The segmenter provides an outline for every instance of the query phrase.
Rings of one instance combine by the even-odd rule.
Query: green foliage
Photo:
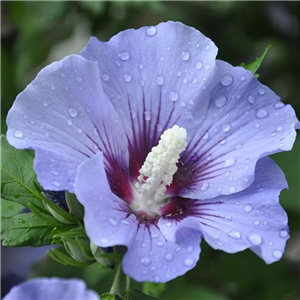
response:
[[[39,246],[48,245],[52,243],[52,231],[54,227],[52,224],[47,223],[34,215],[33,213],[21,213],[8,218],[2,217],[1,224],[1,233],[3,241],[3,246]]]
[[[76,194],[69,193],[67,190],[65,193],[66,200],[69,210],[70,214],[74,216],[80,220],[83,220],[84,212],[84,208],[80,202],[77,199],[75,195]]]
[[[160,298],[161,294],[165,291],[167,290],[167,284],[165,283],[158,283],[148,282],[144,282],[143,285],[143,292],[148,295],[150,295],[156,298]]]
[[[241,63],[241,66],[245,68],[245,69],[251,71],[258,79],[259,75],[259,74],[256,73],[257,71],[260,67],[268,52],[268,51],[271,47],[271,45],[268,45],[264,52],[261,56],[256,58],[255,61],[254,61],[247,65],[245,63]]]
[[[124,300],[154,300],[157,298],[154,298],[141,292],[141,291],[135,289],[132,289],[125,291],[124,296]]]
[[[7,200],[16,202],[24,206],[28,206],[28,203],[31,202],[37,205],[42,207],[42,201],[43,197],[36,187],[36,175],[33,169],[33,152],[29,150],[20,150],[16,149],[9,144],[4,136],[2,134],[1,139],[1,198]]]

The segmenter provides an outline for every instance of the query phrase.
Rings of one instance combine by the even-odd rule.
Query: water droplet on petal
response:
[[[257,246],[261,244],[262,243],[262,239],[260,235],[256,234],[250,234],[248,238],[249,242],[252,244]]]
[[[245,76],[241,76],[240,80],[243,81],[245,81],[246,77]]]
[[[176,101],[177,101],[179,97],[179,93],[176,91],[171,91],[170,94],[170,99],[175,102]]]
[[[143,265],[148,266],[150,265],[152,261],[151,260],[151,259],[147,257],[144,257],[140,259],[140,261]]]
[[[273,253],[273,257],[277,259],[280,259],[281,258],[283,253],[282,252],[281,250],[274,250]]]
[[[23,136],[23,132],[19,130],[15,130],[14,132],[14,136],[18,138],[21,138]]]
[[[255,98],[251,96],[248,96],[248,101],[250,104],[254,104],[255,102]]]
[[[51,181],[51,184],[57,187],[60,187],[60,183],[56,181]]]
[[[116,220],[112,217],[109,218],[109,223],[114,226],[118,224],[117,223]]]
[[[283,127],[282,126],[278,126],[276,130],[278,131],[276,132],[279,132],[283,131]]]
[[[45,138],[49,137],[49,133],[47,132],[46,131],[43,135],[45,136],[43,137],[47,137]]]
[[[196,65],[196,69],[200,70],[203,66],[203,63],[201,62],[197,62]]]
[[[208,51],[210,49],[210,45],[206,45],[205,47],[206,48],[204,49]]]
[[[182,74],[182,72],[181,71],[177,71],[176,74],[179,78]]]
[[[157,28],[154,26],[149,26],[146,31],[146,34],[149,36],[154,36],[157,32]]]
[[[194,251],[194,247],[191,245],[192,246],[188,246],[187,251],[188,253],[192,253]]]
[[[230,157],[226,159],[224,165],[225,168],[228,167],[235,165],[236,161],[235,157]]]
[[[181,251],[183,249],[181,247],[177,247],[176,250],[177,253]]]
[[[261,108],[263,109],[259,109],[256,113],[256,117],[260,119],[265,118],[268,114],[268,113],[265,109]]]
[[[206,131],[202,139],[205,140],[207,140],[209,136],[209,133],[207,132]]]
[[[165,244],[161,241],[157,241],[159,242],[156,242],[156,246],[160,248]]]
[[[260,225],[260,221],[256,220],[254,223],[255,227],[256,226]]]
[[[280,235],[281,238],[284,238],[288,236],[288,231],[286,229],[282,229],[284,230],[281,230],[279,235]]]
[[[221,96],[215,99],[215,105],[219,108],[220,108],[224,107],[227,102],[227,98],[225,96]]]
[[[77,77],[77,81],[80,82],[82,81],[82,78],[81,77]]]
[[[230,193],[235,193],[236,191],[236,187],[232,186],[231,186],[229,190]]]
[[[159,276],[155,276],[154,275],[153,280],[155,283],[159,283],[160,281],[160,277]]]
[[[173,260],[173,254],[169,253],[165,255],[164,258],[165,260],[169,262]]]
[[[232,127],[228,124],[224,124],[222,127],[222,131],[224,132],[228,132],[231,128]]]
[[[121,224],[126,225],[130,225],[130,224],[126,219],[122,219],[124,220],[121,220]]]
[[[282,109],[280,108],[284,107],[284,103],[282,102],[277,102],[274,104],[274,108],[277,109]]]
[[[192,258],[188,258],[184,260],[184,266],[189,267],[193,266],[194,262],[194,259]]]
[[[183,51],[181,54],[181,56],[182,60],[187,61],[190,59],[190,52],[188,51]]]
[[[203,183],[202,187],[201,188],[200,187],[201,191],[206,191],[208,189],[209,185],[208,183]]]
[[[48,107],[48,102],[47,101],[43,101],[42,104],[42,106],[46,107],[47,105]]]
[[[260,95],[264,95],[265,94],[265,90],[263,88],[259,88],[258,92]]]
[[[145,118],[146,121],[150,121],[151,119],[151,112],[150,111],[146,111],[144,112]]]
[[[74,108],[70,108],[68,111],[69,115],[72,117],[76,117],[78,113],[76,109]]]
[[[161,86],[162,84],[163,86],[164,81],[164,77],[162,76],[157,76],[157,84]]]
[[[248,213],[252,211],[253,209],[252,205],[250,204],[246,204],[244,207],[244,211]]]
[[[221,81],[222,85],[227,87],[228,86],[232,85],[232,84],[234,80],[233,76],[229,74],[226,74],[222,76]]]
[[[123,78],[126,83],[129,83],[131,80],[131,75],[127,74],[125,74],[124,73]]]
[[[124,52],[119,52],[118,56],[120,60],[125,61],[129,59],[130,58],[130,54],[126,51],[122,51]]]
[[[108,81],[109,79],[109,75],[108,74],[104,74],[103,73],[102,78],[104,81]]]
[[[238,239],[241,237],[239,232],[237,231],[230,231],[229,234],[229,236],[233,238]]]

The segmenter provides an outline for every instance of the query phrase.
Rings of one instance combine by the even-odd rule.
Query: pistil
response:
[[[136,211],[144,212],[151,216],[155,216],[160,215],[160,208],[168,202],[168,198],[165,194],[167,187],[172,183],[173,177],[178,168],[177,165],[181,153],[186,149],[187,143],[186,141],[187,135],[186,129],[175,124],[173,127],[163,132],[160,138],[158,145],[152,148],[139,172],[138,180],[135,184],[135,188],[136,190],[131,208]]]

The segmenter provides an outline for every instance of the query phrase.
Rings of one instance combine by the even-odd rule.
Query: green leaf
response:
[[[141,292],[141,291],[133,289],[132,289],[125,291],[124,296],[124,300],[156,300],[156,298],[154,298]]]
[[[71,215],[65,211],[65,210],[58,206],[50,200],[46,198],[43,197],[42,200],[46,208],[53,216],[56,219],[60,222],[64,224],[77,224],[77,220]]]
[[[256,73],[267,54],[269,49],[271,48],[271,45],[268,45],[264,52],[261,56],[256,58],[253,62],[247,65],[245,63],[241,63],[240,66],[244,67],[245,69],[251,71],[258,79],[259,75],[259,74]]]
[[[33,169],[33,152],[29,150],[20,150],[16,149],[9,144],[4,136],[2,134],[1,139],[1,197],[6,200],[13,201],[25,206],[30,202],[42,207],[43,205],[41,201],[43,197],[40,193],[36,188],[35,183],[36,179],[36,175]]]
[[[159,283],[147,282],[143,282],[143,292],[148,295],[152,296],[156,298],[160,298],[161,294],[167,289],[167,284],[165,283]]]
[[[116,253],[108,253],[104,252],[104,250],[91,242],[90,244],[90,248],[92,253],[94,257],[100,264],[101,265],[107,267],[111,267],[115,265],[116,265],[116,261],[121,261],[122,259],[122,255],[120,258],[120,254]]]
[[[48,255],[54,260],[64,265],[68,265],[76,267],[84,267],[90,264],[91,263],[88,263],[80,262],[63,253],[55,248],[52,248],[52,253],[51,251],[47,251]]]
[[[71,214],[80,220],[83,220],[84,212],[84,208],[82,204],[78,201],[75,195],[66,191],[65,195],[67,204],[69,209],[70,214]]]
[[[108,293],[104,293],[106,294],[102,294],[100,298],[102,300],[114,300],[121,299],[115,295]]]
[[[9,218],[1,217],[1,232],[4,246],[39,246],[48,245],[52,243],[52,233],[53,225],[45,223],[45,221],[37,217],[32,213],[22,213]],[[49,217],[46,214],[45,217]],[[52,220],[55,221],[55,219]]]
[[[4,217],[10,217],[16,214],[21,213],[24,208],[25,207],[15,202],[9,201],[2,199],[1,200],[1,216]]]

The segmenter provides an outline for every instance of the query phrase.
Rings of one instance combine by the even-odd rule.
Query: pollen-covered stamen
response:
[[[162,205],[166,197],[165,196],[166,187],[172,183],[173,177],[177,170],[177,165],[181,152],[185,150],[187,145],[186,139],[187,135],[186,129],[175,125],[173,127],[165,131],[161,136],[158,145],[152,148],[151,152],[147,155],[146,159],[142,167],[139,171],[138,182],[135,183],[135,187],[137,192],[132,203],[132,209],[145,212],[152,216],[155,215],[160,214],[159,209]]]

